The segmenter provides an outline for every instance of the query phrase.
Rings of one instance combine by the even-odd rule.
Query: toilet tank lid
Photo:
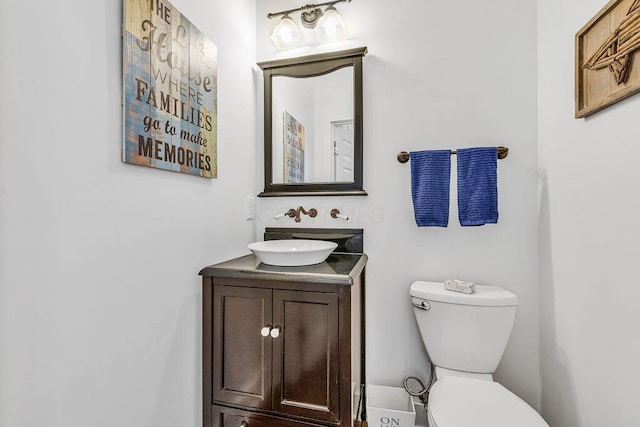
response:
[[[518,304],[517,296],[510,292],[497,286],[483,285],[475,285],[475,293],[471,294],[467,294],[446,290],[442,282],[415,281],[411,286],[410,291],[410,296],[432,301],[463,305],[500,307],[501,306],[514,306]]]

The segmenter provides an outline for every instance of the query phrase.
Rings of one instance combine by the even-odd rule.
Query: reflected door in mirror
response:
[[[335,182],[353,182],[354,178],[354,145],[353,120],[347,120],[332,122],[332,141],[334,153],[333,158],[333,173]]]

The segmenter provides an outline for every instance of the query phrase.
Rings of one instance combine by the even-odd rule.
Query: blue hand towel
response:
[[[497,166],[497,148],[493,147],[457,149],[458,199],[459,220],[462,226],[475,226],[498,222]]]
[[[426,150],[410,153],[411,169],[411,185],[415,219],[418,227],[431,226],[447,227],[449,216],[450,161],[451,152],[447,150]]]

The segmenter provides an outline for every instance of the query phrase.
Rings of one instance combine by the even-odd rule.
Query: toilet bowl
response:
[[[497,382],[493,382],[468,378],[447,376],[435,382],[429,394],[429,401],[427,410],[429,427],[548,427],[548,425],[537,412],[521,399]]]
[[[475,294],[465,294],[444,290],[444,283],[418,281],[413,283],[410,290],[411,302],[425,348],[434,367],[436,380],[430,391],[427,410],[429,427],[549,427],[543,418],[525,402],[493,379],[492,375],[501,359],[512,328],[518,301],[516,296],[510,292],[495,286],[477,285]]]

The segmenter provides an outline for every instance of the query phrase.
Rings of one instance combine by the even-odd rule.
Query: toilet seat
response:
[[[447,376],[435,382],[429,394],[428,415],[430,427],[548,427],[548,425],[537,412],[521,399],[498,383],[467,378]]]

